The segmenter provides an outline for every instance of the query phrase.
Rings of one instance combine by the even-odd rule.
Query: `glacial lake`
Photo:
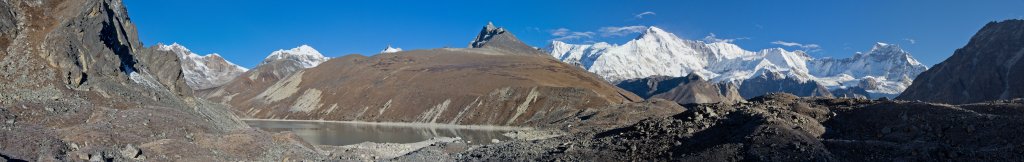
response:
[[[271,132],[278,132],[291,131],[304,140],[313,144],[338,146],[356,144],[365,142],[386,143],[411,143],[423,141],[435,137],[459,137],[474,144],[480,144],[491,143],[492,139],[497,139],[502,141],[510,139],[504,133],[511,132],[522,128],[492,127],[482,127],[409,123],[385,123],[351,122],[309,121],[258,120],[244,120],[249,126]]]

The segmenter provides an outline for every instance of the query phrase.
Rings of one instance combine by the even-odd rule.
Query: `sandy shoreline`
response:
[[[273,121],[296,122],[310,122],[333,123],[358,124],[377,125],[386,126],[409,127],[432,128],[460,129],[492,130],[505,130],[512,131],[529,130],[533,130],[536,128],[528,127],[502,126],[484,125],[459,125],[436,123],[415,123],[393,122],[377,122],[355,121],[341,121],[319,120],[303,120],[281,119],[258,119],[246,118],[240,120],[247,121]]]

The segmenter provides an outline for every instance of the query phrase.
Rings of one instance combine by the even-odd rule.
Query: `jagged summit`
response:
[[[655,39],[666,40],[675,38],[679,38],[672,33],[667,32],[655,26],[649,26],[645,31],[639,35],[634,39]]]
[[[877,42],[872,48],[868,54],[877,55],[881,54],[887,56],[906,57],[910,57],[910,53],[901,48],[901,46],[897,44],[892,44],[881,42]],[[907,60],[915,64],[921,64],[916,60]]]
[[[214,53],[201,56],[193,52],[184,46],[177,43],[173,43],[170,45],[159,44],[155,47],[160,51],[168,51],[176,54],[181,62],[181,67],[188,85],[194,89],[206,89],[219,86],[230,81],[248,70],[248,69],[230,62],[226,60],[218,54]]]
[[[280,60],[289,60],[299,62],[303,68],[309,68],[314,67],[328,60],[330,58],[325,57],[318,51],[312,47],[308,45],[301,45],[301,46],[287,50],[281,49],[276,51],[272,53],[262,62],[259,64],[261,65]]]
[[[398,48],[392,47],[391,43],[390,45],[389,43],[386,48],[381,51],[380,53],[393,53],[402,51],[402,48]]]
[[[504,28],[495,26],[492,22],[488,22],[488,24],[482,28],[480,32],[473,41],[470,42],[468,48],[484,48],[500,50],[510,53],[517,54],[530,54],[545,55],[543,52],[533,47],[527,45],[519,40],[510,32],[509,32]]]

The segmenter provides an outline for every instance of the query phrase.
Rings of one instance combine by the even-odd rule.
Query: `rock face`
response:
[[[138,40],[135,30],[120,1],[108,1],[83,2],[77,1],[64,1],[8,2],[0,3],[5,11],[2,22],[5,35],[2,57],[3,65],[1,70],[3,97],[6,104],[27,101],[45,101],[51,98],[100,97],[90,101],[132,101],[110,105],[118,108],[138,107],[142,103],[167,106],[177,106],[190,104],[192,95],[181,74],[181,69],[175,66],[180,63],[176,57],[146,50]],[[69,90],[76,93],[63,93]],[[34,95],[42,95],[48,97],[38,97]]]
[[[856,86],[859,81],[870,77],[884,84],[867,91],[874,93],[898,94],[910,84],[903,84],[902,79],[906,77],[912,78],[927,68],[914,59],[910,54],[894,44],[878,43],[868,52],[855,54],[852,58],[812,58],[802,51],[789,51],[779,48],[773,48],[756,51],[748,51],[735,44],[710,37],[704,41],[682,39],[673,34],[656,27],[651,27],[634,39],[620,45],[602,42],[590,44],[570,44],[554,40],[547,49],[550,55],[564,62],[577,65],[601,76],[610,82],[617,83],[624,80],[660,76],[681,77],[691,73],[696,73],[713,82],[731,82],[738,85],[745,80],[756,77],[759,70],[771,70],[789,74],[799,80],[816,82],[830,89]]]
[[[481,29],[480,33],[470,43],[468,48],[487,48],[499,50],[509,54],[546,55],[545,53],[522,42],[510,32],[507,32],[505,28],[497,27],[490,22]]]
[[[1024,97],[1024,55],[1024,20],[1007,20],[1000,22],[991,22],[986,25],[962,48],[956,50],[952,56],[917,77],[912,84],[898,99],[909,100],[917,100],[957,104]]]
[[[261,89],[248,86],[249,91],[214,91],[207,97],[232,105],[240,113],[254,118],[319,120],[411,122],[486,125],[533,125],[547,123],[549,119],[571,115],[581,109],[642,100],[633,94],[606,83],[596,76],[543,55],[511,53],[507,49],[481,48],[455,49],[450,48],[383,53],[369,57],[354,55],[333,59],[316,67],[299,71]],[[244,85],[225,85],[224,87],[248,87]],[[248,79],[240,76],[236,81]],[[259,67],[250,72],[258,71]]]
[[[171,52],[178,56],[181,61],[181,68],[183,71],[186,79],[186,83],[193,89],[198,90],[207,89],[217,87],[230,81],[249,70],[226,60],[216,53],[203,56],[194,53],[180,44],[175,43],[170,45],[166,45],[160,44],[155,47],[160,52]]]
[[[181,69],[178,57],[173,53],[143,47],[136,34],[136,30],[121,0],[57,0],[19,1],[0,1],[0,131],[0,161],[84,161],[89,160],[112,161],[169,161],[173,160],[200,161],[271,161],[299,155],[314,159],[325,156],[310,148],[303,148],[292,138],[253,130],[240,121],[225,107],[194,97]],[[238,141],[251,140],[243,145],[256,147],[240,147]],[[180,155],[185,157],[174,157],[161,155]]]
[[[674,101],[681,104],[700,103],[734,103],[744,101],[734,84],[726,83],[712,83],[705,80],[698,75],[691,74],[686,77],[675,77],[659,76],[640,79],[633,79],[620,82],[617,86],[626,90],[634,93],[645,99],[658,98]]]

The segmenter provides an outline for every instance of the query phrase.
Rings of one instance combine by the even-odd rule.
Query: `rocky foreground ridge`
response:
[[[746,104],[710,104],[666,105],[664,100],[656,99],[651,101],[588,111],[550,126],[566,132],[565,135],[547,139],[510,141],[486,146],[463,148],[456,144],[443,144],[422,149],[394,160],[517,161],[760,161],[1002,161],[1011,161],[1024,158],[1024,138],[1019,138],[1015,132],[1024,131],[1024,100],[1008,100],[962,105],[951,105],[916,102],[851,99],[802,98],[787,94],[773,94],[752,99]]]

